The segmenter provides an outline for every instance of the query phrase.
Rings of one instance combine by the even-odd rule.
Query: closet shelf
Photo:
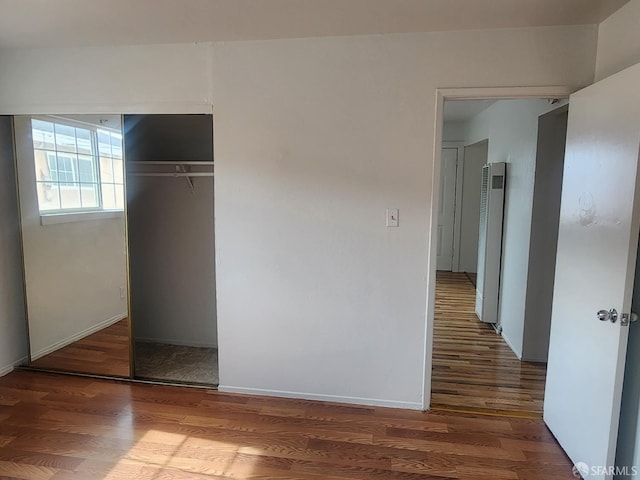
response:
[[[156,177],[166,177],[185,178],[189,186],[192,194],[194,191],[193,177],[214,177],[213,167],[214,161],[129,161],[127,165],[127,175],[133,176]]]

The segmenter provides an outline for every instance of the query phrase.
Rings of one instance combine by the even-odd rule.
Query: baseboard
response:
[[[13,363],[3,367],[0,367],[0,377],[4,376],[13,371],[15,367],[26,364],[28,358],[29,357],[25,356],[24,357],[14,362]]]
[[[122,320],[128,316],[126,312],[114,316],[99,323],[93,326],[75,334],[37,352],[31,352],[31,360],[34,361],[46,355],[97,332]]]
[[[172,339],[156,338],[142,337],[136,337],[136,342],[149,343],[153,343],[162,344],[183,346],[203,348],[218,348],[219,345],[208,342],[197,342],[180,340]]]
[[[521,361],[527,362],[538,363],[542,363],[547,364],[548,362],[548,357],[528,357],[523,355],[521,359]]]
[[[516,356],[518,359],[522,361],[522,354],[517,351],[508,337],[504,334],[504,330],[502,330],[501,335],[505,342],[513,352]]]
[[[218,385],[218,391],[228,393],[232,393],[256,395],[309,400],[333,402],[336,403],[350,404],[381,407],[387,407],[412,410],[423,410],[423,405],[419,402],[407,402],[390,400],[355,397],[339,396],[285,391],[239,387],[232,386]]]

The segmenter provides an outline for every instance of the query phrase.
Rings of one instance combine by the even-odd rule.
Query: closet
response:
[[[129,254],[130,310],[133,331],[134,376],[138,378],[191,384],[218,385],[214,244],[213,122],[211,115],[182,115],[123,115],[123,126],[126,169],[127,234]]]

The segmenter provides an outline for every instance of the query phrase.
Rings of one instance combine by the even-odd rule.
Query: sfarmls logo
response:
[[[602,476],[606,475],[611,476],[619,476],[623,478],[634,478],[637,476],[639,471],[637,466],[590,466],[583,462],[577,462],[572,469],[574,477],[586,479],[590,476]]]

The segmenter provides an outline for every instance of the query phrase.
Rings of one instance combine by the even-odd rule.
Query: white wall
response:
[[[182,45],[164,45],[46,49],[0,49],[0,113],[18,114],[139,113],[172,112],[177,111],[182,113],[201,112],[205,106],[211,107],[211,44],[186,44]]]
[[[437,87],[528,85],[587,85],[593,80],[597,28],[591,26],[564,27],[224,43],[214,45],[213,63],[206,45],[0,51],[0,112],[49,111],[85,113],[173,111],[187,107],[203,110],[213,91],[216,137],[216,219],[218,312],[221,388],[421,408],[426,350],[425,324],[434,142],[434,109]],[[384,208],[400,208],[400,228],[384,228]]]
[[[214,251],[213,179],[205,177],[193,178],[194,189],[192,194],[185,178],[159,177],[129,177],[127,187],[129,201],[128,206],[132,315],[135,337],[139,341],[203,347],[217,347],[215,287]]]
[[[460,142],[464,141],[465,130],[466,126],[466,122],[452,121],[444,121],[443,127],[442,138],[443,142]]]
[[[426,281],[430,225],[435,91],[440,86],[589,84],[593,69],[594,28],[581,27],[568,29],[511,30],[227,43],[215,46],[216,178],[216,226],[218,305],[221,385],[223,389],[414,407],[421,407],[424,372]],[[384,228],[384,210],[388,207],[400,208],[400,228]]]
[[[123,217],[41,226],[37,197],[30,121],[29,117],[15,117],[15,123],[20,211],[21,215],[30,347],[33,360],[94,331],[126,316],[126,299],[121,298],[121,287],[126,286],[126,267]]]
[[[2,174],[0,178],[0,233],[0,375],[7,373],[16,365],[26,360],[27,352],[26,331],[22,282],[22,266],[20,258],[20,244],[18,212],[14,172],[13,145],[11,124],[10,117],[0,117],[0,163]]]
[[[503,100],[495,103],[468,122],[467,143],[472,143],[489,138],[488,163],[507,162],[507,174],[503,234],[503,244],[500,299],[499,304],[499,320],[502,327],[502,335],[518,357],[522,358],[523,350],[525,306],[526,299],[529,251],[535,174],[538,116],[556,107],[551,105],[545,100]]]
[[[599,80],[640,62],[640,36],[638,32],[640,24],[640,0],[632,0],[599,25],[596,66],[596,80]]]
[[[527,287],[524,320],[522,359],[529,361],[547,362],[548,355],[555,275],[555,270],[561,199],[568,114],[568,104],[555,105],[553,110],[539,118],[538,125],[531,227],[531,236],[528,260]]]

